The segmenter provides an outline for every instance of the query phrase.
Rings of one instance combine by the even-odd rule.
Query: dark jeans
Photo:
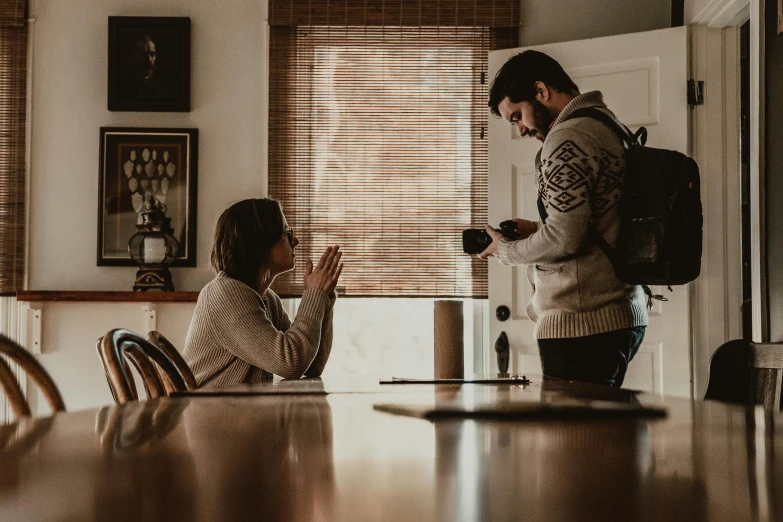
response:
[[[622,385],[629,363],[638,351],[644,337],[646,327],[641,326],[584,337],[553,339],[539,339],[538,343],[541,362],[544,375],[562,379],[594,382],[618,387]]]

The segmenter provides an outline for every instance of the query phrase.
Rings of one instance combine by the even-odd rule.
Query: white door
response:
[[[630,128],[645,126],[648,131],[648,145],[688,152],[688,115],[687,96],[688,62],[687,27],[661,30],[531,47],[557,59],[583,93],[600,89],[609,108]],[[664,288],[653,288],[653,292],[665,294],[669,302],[654,301],[644,342],[629,368],[623,387],[681,396],[690,396],[691,384],[688,286],[677,286],[672,293]],[[514,217],[537,220],[534,158],[542,143],[532,138],[521,138],[513,126],[502,119],[489,115],[489,222],[496,226],[502,221]],[[524,312],[531,293],[524,266],[506,267],[493,260],[489,260],[490,368],[496,368],[493,346],[499,334],[505,330],[510,342],[510,371],[514,373],[540,373],[540,363],[532,323]],[[489,57],[490,79],[507,60],[527,48],[492,51]],[[510,319],[500,322],[494,312],[503,304],[511,310]]]

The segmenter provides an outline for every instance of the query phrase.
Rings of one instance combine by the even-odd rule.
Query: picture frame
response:
[[[128,241],[138,230],[136,225],[140,223],[145,201],[151,195],[166,206],[166,215],[170,218],[174,236],[180,244],[173,267],[196,267],[197,167],[198,145],[198,128],[156,128],[100,127],[98,224],[97,231],[97,266],[136,266],[128,251]]]
[[[190,17],[127,17],[109,16],[108,21],[108,111],[190,112],[190,84],[191,62]]]

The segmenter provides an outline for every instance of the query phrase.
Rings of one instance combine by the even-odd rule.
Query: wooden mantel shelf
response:
[[[18,301],[33,302],[124,302],[147,303],[189,303],[197,301],[199,292],[167,292],[155,291],[143,292],[121,291],[37,291],[20,291],[16,293]]]

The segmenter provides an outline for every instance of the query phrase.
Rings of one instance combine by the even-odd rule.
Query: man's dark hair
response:
[[[270,249],[283,238],[283,213],[278,201],[266,198],[261,199],[247,199],[234,204],[223,212],[217,223],[211,259],[211,264],[215,271],[223,271],[229,276],[242,282],[251,287],[255,286],[259,269],[268,262]]]
[[[533,100],[536,95],[535,82],[540,81],[559,92],[567,92],[578,91],[578,87],[565,72],[559,63],[549,56],[538,51],[528,50],[517,55],[508,60],[498,72],[490,88],[488,105],[494,115],[500,116],[498,105],[507,97],[514,103]]]

